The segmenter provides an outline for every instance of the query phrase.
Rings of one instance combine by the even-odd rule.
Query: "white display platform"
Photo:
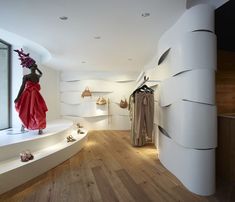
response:
[[[41,135],[38,135],[38,131],[32,131],[20,134],[20,129],[6,130],[0,132],[0,183],[0,194],[12,189],[45,172],[63,162],[75,154],[82,149],[87,139],[87,132],[84,128],[80,129],[85,133],[83,134],[77,134],[76,130],[73,129],[73,122],[68,120],[61,120],[57,120],[51,121],[47,123],[47,128],[42,131],[45,132]],[[19,154],[23,151],[28,149],[31,151],[35,158],[26,162],[21,162]],[[67,142],[66,136],[71,135],[77,140],[73,142]]]

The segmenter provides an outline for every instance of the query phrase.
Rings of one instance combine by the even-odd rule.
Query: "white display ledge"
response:
[[[32,138],[27,138],[21,141],[17,141],[17,143],[10,143],[0,147],[0,153],[10,158],[0,161],[0,182],[5,182],[0,184],[0,194],[10,190],[47,171],[54,167],[63,162],[78,152],[82,149],[87,139],[87,131],[83,129],[84,134],[77,134],[76,131],[72,130],[71,126],[72,121],[65,120],[67,126],[67,129],[63,127],[64,130],[56,131],[55,133],[45,134]],[[21,162],[19,152],[23,151],[23,147],[25,151],[26,149],[30,149],[33,155],[34,155],[34,159],[26,162]],[[77,140],[73,142],[67,142],[66,136],[71,135]],[[61,123],[64,121],[58,120],[57,123]],[[38,150],[34,150],[33,147],[39,148]],[[50,127],[49,123],[48,125],[49,129]],[[50,144],[44,144],[48,142]]]

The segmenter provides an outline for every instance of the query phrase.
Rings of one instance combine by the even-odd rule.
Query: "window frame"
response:
[[[7,60],[8,66],[8,126],[7,128],[3,128],[1,129],[0,127],[0,131],[3,130],[7,129],[12,127],[12,109],[11,105],[12,97],[11,99],[12,95],[12,89],[11,91],[12,86],[11,85],[12,81],[11,83],[12,79],[11,81],[12,75],[11,77],[12,70],[11,55],[12,45],[5,41],[0,38],[0,43],[2,43],[8,47],[8,54],[7,52],[8,58],[8,62]]]

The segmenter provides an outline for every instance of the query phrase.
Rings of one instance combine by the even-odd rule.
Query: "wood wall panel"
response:
[[[220,49],[218,52],[218,69],[216,73],[216,97],[218,114],[229,113],[234,113],[235,111],[235,52],[221,51]]]

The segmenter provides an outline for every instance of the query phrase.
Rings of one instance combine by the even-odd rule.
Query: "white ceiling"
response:
[[[0,28],[24,37],[37,43],[46,48],[50,53],[52,57],[46,64],[50,67],[61,70],[71,69],[85,71],[106,71],[110,70],[121,71],[139,71],[156,55],[156,51],[158,41],[163,32],[173,25],[180,16],[186,10],[186,0],[0,0]],[[67,16],[69,20],[63,21],[58,18],[61,16]],[[142,18],[141,13],[150,13],[149,17]],[[95,39],[95,37],[100,35],[101,39]]]

